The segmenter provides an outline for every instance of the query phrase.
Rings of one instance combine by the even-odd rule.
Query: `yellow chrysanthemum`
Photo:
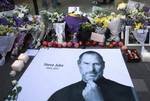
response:
[[[70,13],[67,15],[75,17],[78,15],[74,13]]]
[[[95,18],[95,22],[98,23],[102,22],[102,18]]]
[[[107,28],[108,27],[110,22],[114,17],[112,16],[105,16],[107,17],[95,18],[95,22],[98,23],[103,23],[103,26],[101,27]]]
[[[140,23],[136,23],[135,21],[134,25],[135,23],[135,28],[133,29],[137,30],[140,29],[144,27],[144,24]]]
[[[111,19],[113,19],[113,16],[106,16],[108,17],[95,18],[95,22],[98,23],[103,23],[103,26],[101,27],[107,28]]]
[[[109,21],[113,19],[115,17],[111,16],[107,16],[107,18]]]

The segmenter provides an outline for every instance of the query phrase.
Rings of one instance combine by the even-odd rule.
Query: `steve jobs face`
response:
[[[95,81],[101,77],[102,77],[104,68],[104,63],[103,59],[101,55],[93,51],[88,51],[86,52],[81,54],[78,61],[78,65],[80,70],[80,72],[82,76],[83,81],[87,82],[90,81]]]

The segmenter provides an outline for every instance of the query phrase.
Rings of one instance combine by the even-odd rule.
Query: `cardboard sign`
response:
[[[98,42],[104,42],[105,36],[102,34],[97,33],[93,32],[92,32],[91,36],[91,40]]]
[[[68,7],[68,13],[77,12],[81,11],[80,10],[80,7]]]

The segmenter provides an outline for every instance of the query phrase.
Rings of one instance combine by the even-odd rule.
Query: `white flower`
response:
[[[117,14],[115,12],[111,12],[111,15],[114,16]]]
[[[137,9],[133,9],[132,11],[131,9],[131,14],[137,14],[138,12],[138,10]]]
[[[16,85],[17,84],[17,80],[13,80],[11,81],[12,85]]]
[[[117,10],[121,10],[126,9],[127,5],[126,3],[120,3],[117,8]]]
[[[124,15],[118,14],[117,18],[118,17],[121,19],[126,19],[126,16]]]
[[[29,21],[33,21],[33,16],[32,15],[28,15],[28,19]]]
[[[82,15],[86,17],[88,15],[86,13],[82,13],[84,14]]]
[[[24,17],[24,14],[28,13],[29,9],[28,10],[27,6],[19,5],[21,6],[15,6],[15,10],[14,8],[13,13],[19,15],[17,16],[21,18]]]
[[[56,12],[54,12],[54,15],[58,15],[58,13]]]
[[[23,18],[24,16],[24,14],[19,12],[18,15],[18,17]]]
[[[19,12],[26,13],[30,10],[28,9],[27,8],[27,4],[26,6],[20,5],[22,6],[18,7],[18,11],[19,10],[21,11]]]

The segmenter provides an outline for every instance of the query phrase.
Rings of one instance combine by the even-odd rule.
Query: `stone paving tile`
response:
[[[144,63],[144,65],[147,71],[150,73],[150,62],[148,63]]]
[[[146,81],[145,83],[144,79],[132,79],[135,89],[137,92],[149,92],[149,88],[147,86]]]
[[[149,78],[146,78],[144,80],[149,90],[150,90],[150,77]],[[150,91],[149,92],[150,92]]]
[[[144,78],[143,79],[146,77],[150,77],[150,72],[146,69],[148,68],[143,65],[145,64],[136,64],[132,63],[134,64],[127,64],[128,70],[131,77],[132,78],[142,78],[140,79]]]
[[[138,93],[138,95],[139,101],[150,101],[150,92],[146,93],[148,92],[142,92]]]

